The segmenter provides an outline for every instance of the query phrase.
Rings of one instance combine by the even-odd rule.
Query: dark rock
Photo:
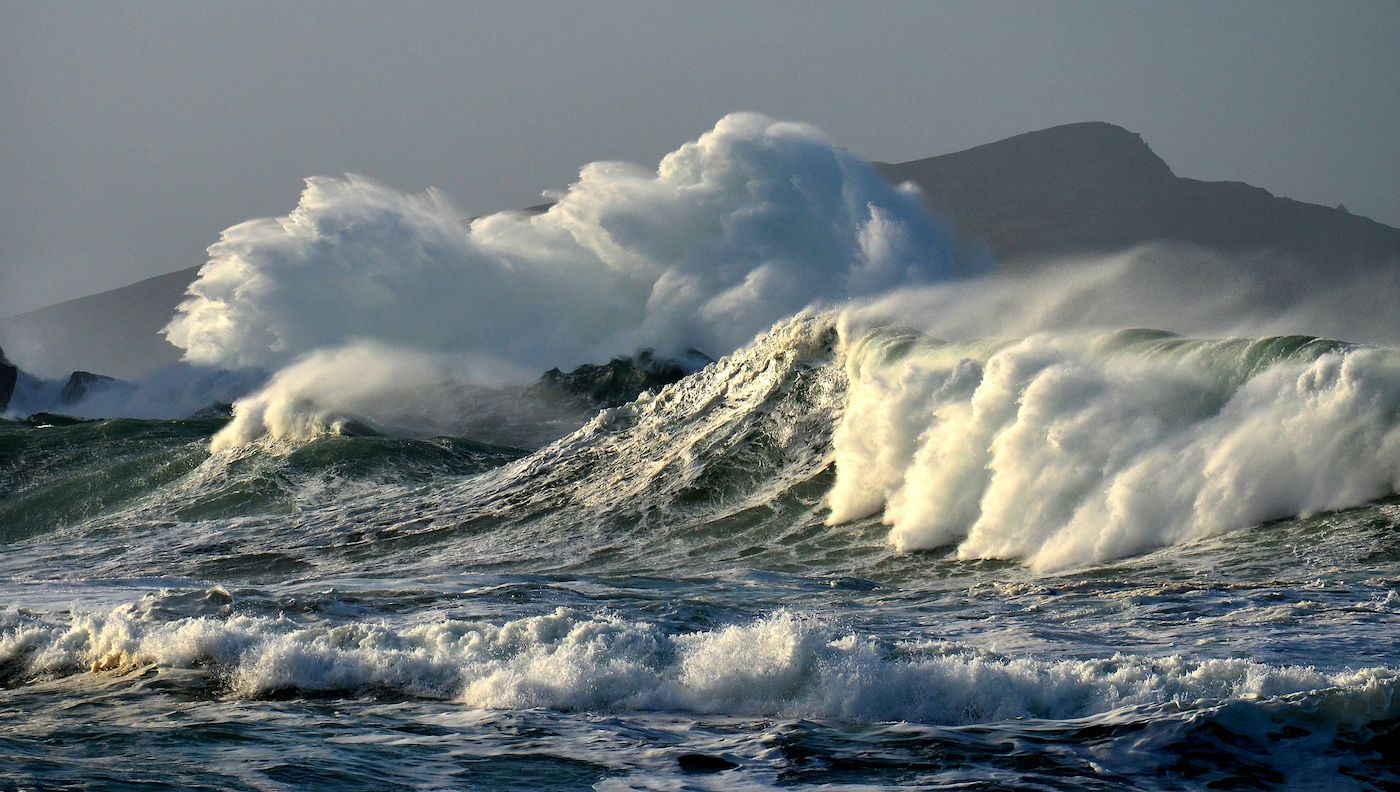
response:
[[[13,394],[18,378],[18,368],[10,363],[4,354],[3,349],[0,349],[0,411],[6,409]]]
[[[23,422],[36,427],[61,427],[94,422],[99,419],[88,419],[47,412],[39,412],[31,415]]]
[[[583,406],[593,409],[618,406],[632,401],[645,392],[654,391],[679,380],[711,360],[698,351],[690,350],[682,360],[657,358],[651,350],[645,350],[632,357],[618,357],[603,365],[586,364],[566,373],[557,368],[548,371],[526,391],[532,396],[578,402]]]
[[[718,773],[739,767],[739,765],[722,757],[696,753],[687,753],[678,756],[677,761],[681,770],[688,773]]]
[[[602,365],[583,365],[567,373],[557,368],[543,374],[535,383],[525,386],[486,387],[459,383],[434,394],[432,409],[441,416],[443,403],[463,405],[461,414],[446,421],[453,435],[502,446],[530,449],[541,447],[579,428],[602,409],[620,406],[634,400],[643,393],[657,390],[714,361],[693,349],[676,359],[663,359],[645,351],[633,357],[620,357]],[[404,393],[405,402],[412,402],[413,394]]]
[[[201,408],[188,416],[186,420],[222,420],[231,419],[233,414],[233,405],[230,403],[215,401],[205,407]]]
[[[60,393],[59,402],[63,405],[71,405],[81,400],[91,393],[105,388],[117,382],[115,378],[84,371],[73,371]]]

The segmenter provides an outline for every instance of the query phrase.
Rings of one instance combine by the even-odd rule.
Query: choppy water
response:
[[[458,439],[334,435],[266,440],[209,455],[221,422],[114,420],[55,428],[0,422],[0,773],[10,787],[295,788],[707,788],[949,786],[964,788],[1391,788],[1400,783],[1400,502],[1394,499],[1399,386],[1392,352],[1296,339],[1193,343],[1146,333],[1070,342],[1000,341],[954,347],[895,333],[843,348],[824,320],[807,317],[654,396],[603,414],[574,434],[534,452]],[[978,437],[990,456],[962,473],[949,466],[948,448]],[[951,528],[928,516],[966,509],[964,492],[979,509]]]

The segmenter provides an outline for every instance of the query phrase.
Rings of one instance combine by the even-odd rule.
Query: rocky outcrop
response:
[[[106,388],[117,382],[116,378],[84,371],[74,371],[63,387],[59,395],[59,403],[63,405],[71,405],[83,399],[92,393]]]
[[[37,412],[24,419],[23,423],[36,427],[63,427],[95,422],[99,419],[84,418],[49,412]]]
[[[233,414],[233,403],[216,401],[194,412],[187,416],[186,420],[227,420],[231,418]]]
[[[584,409],[594,410],[629,403],[646,391],[654,391],[679,380],[712,361],[697,350],[691,350],[681,359],[657,358],[652,350],[644,350],[633,357],[618,357],[602,365],[586,364],[566,373],[557,368],[551,369],[527,389],[529,394],[539,398],[574,402]]]
[[[0,348],[0,412],[6,409],[13,394],[18,378],[18,368],[9,362]]]

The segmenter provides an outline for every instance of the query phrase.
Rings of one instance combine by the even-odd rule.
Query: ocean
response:
[[[351,414],[279,435],[231,443],[227,419],[0,422],[0,787],[20,789],[856,789],[896,787],[978,789],[1393,789],[1400,785],[1400,499],[1400,351],[1300,337],[1189,339],[1147,330],[950,342],[895,327],[856,331],[831,314],[810,312],[781,322],[746,346],[667,387],[556,430],[557,440],[512,443],[511,425],[496,426],[491,438],[379,429]]]

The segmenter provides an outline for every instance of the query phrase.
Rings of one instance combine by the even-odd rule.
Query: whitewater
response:
[[[1384,315],[1357,331],[1370,344],[1319,337],[1361,322],[1332,308],[1358,285],[1269,296],[1266,323],[1251,283],[1203,273],[1196,301],[1154,288],[1165,261],[1198,273],[1202,253],[1152,248],[1011,275],[957,249],[911,188],[891,186],[812,128],[741,113],[649,169],[595,163],[546,212],[465,219],[436,193],[405,197],[356,177],[311,180],[293,213],[229,228],[166,333],[194,365],[228,367],[245,386],[230,416],[111,418],[115,402],[94,397],[91,422],[0,420],[0,777],[16,788],[598,788],[1390,788],[1400,783],[1400,642],[1400,357]],[[522,385],[541,372],[646,349],[690,359],[685,377],[617,406],[547,416]]]

